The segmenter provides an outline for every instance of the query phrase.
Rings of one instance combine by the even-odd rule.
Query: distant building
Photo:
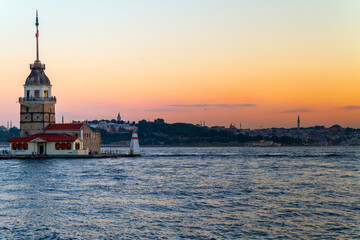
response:
[[[5,126],[1,125],[0,127],[0,131],[5,132],[9,131],[8,130]]]
[[[120,122],[121,120],[120,112],[119,114],[118,112],[117,118],[117,122]]]
[[[297,123],[297,127],[299,130],[300,126],[300,117],[298,115]]]

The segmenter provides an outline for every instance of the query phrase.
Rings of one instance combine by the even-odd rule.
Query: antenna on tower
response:
[[[35,33],[36,41],[36,60],[37,62],[41,61],[39,59],[39,46],[38,42],[39,34],[38,25],[39,27],[38,14],[38,10],[36,10],[36,24],[35,22],[36,30],[36,35]]]

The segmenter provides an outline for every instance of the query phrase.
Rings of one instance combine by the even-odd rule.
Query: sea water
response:
[[[0,160],[0,239],[277,239],[347,239],[360,238],[360,147],[290,147],[268,148],[142,148],[143,157],[135,158],[16,160]]]

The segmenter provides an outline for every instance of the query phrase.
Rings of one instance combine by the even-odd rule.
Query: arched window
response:
[[[56,143],[55,145],[55,149],[58,150],[60,150],[61,146],[61,144],[60,143]]]

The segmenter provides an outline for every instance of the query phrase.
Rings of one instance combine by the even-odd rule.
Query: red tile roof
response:
[[[46,132],[48,130],[79,130],[83,127],[84,123],[67,123],[63,124],[51,124],[46,128]]]
[[[33,140],[37,138],[39,138],[47,142],[73,142],[79,138],[77,137],[76,137],[64,134],[35,134],[37,135],[32,135],[24,137],[13,137],[7,142],[30,142]]]

